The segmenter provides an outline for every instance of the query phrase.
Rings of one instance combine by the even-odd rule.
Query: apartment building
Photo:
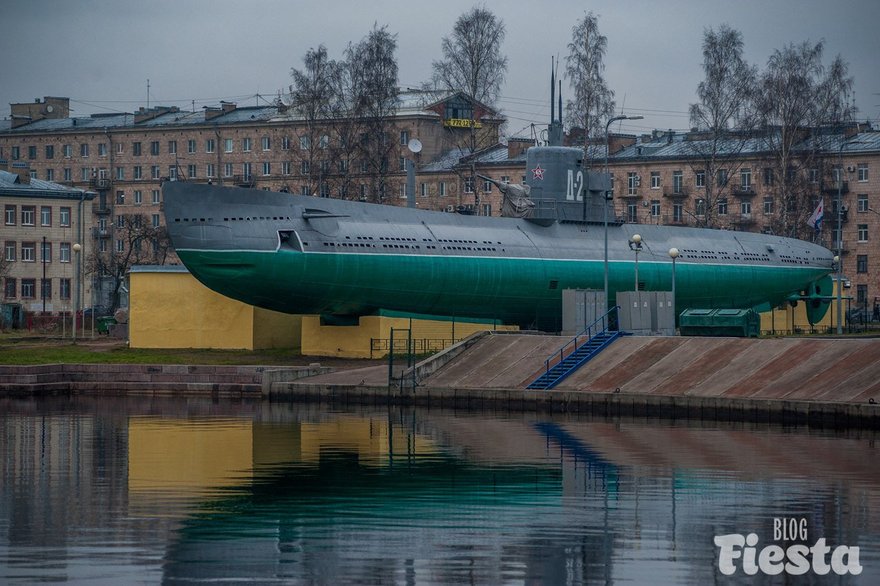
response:
[[[80,307],[91,305],[91,280],[82,278],[82,266],[77,272],[77,265],[93,247],[90,230],[93,223],[91,202],[95,194],[32,178],[26,163],[11,164],[0,159],[0,207],[4,215],[0,227],[0,241],[3,245],[2,282],[2,302],[21,305],[25,312],[53,314],[74,312],[78,286]]]

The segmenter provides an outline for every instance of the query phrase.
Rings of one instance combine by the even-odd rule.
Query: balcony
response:
[[[94,215],[109,215],[112,211],[110,207],[105,203],[96,202],[92,204],[92,211]]]
[[[839,191],[840,195],[844,195],[849,193],[849,182],[847,181],[837,182],[839,181],[833,181],[826,185],[822,185],[822,192],[825,194],[835,196],[838,194],[838,185],[840,189]]]
[[[233,182],[236,186],[241,187],[250,188],[254,187],[256,183],[254,175],[233,175]]]
[[[677,190],[673,188],[671,189],[664,189],[663,197],[670,198],[687,198],[690,194],[689,189],[683,187]]]
[[[101,190],[105,190],[110,188],[112,184],[111,180],[109,178],[93,177],[89,181],[90,187]]]
[[[684,215],[677,217],[673,215],[667,214],[663,216],[663,224],[666,225],[685,226],[690,225],[687,218],[684,217]]]
[[[752,213],[742,213],[734,217],[731,221],[732,224],[742,227],[752,226],[756,221]]]
[[[741,185],[734,186],[732,191],[734,196],[741,197],[753,197],[757,194],[753,183],[745,186]]]
[[[97,227],[92,227],[92,234],[93,238],[97,239],[102,238],[107,238],[111,235],[109,229],[105,228],[104,229]]]

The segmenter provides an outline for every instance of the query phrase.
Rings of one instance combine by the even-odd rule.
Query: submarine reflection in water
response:
[[[546,583],[617,581],[703,583],[713,580],[715,534],[766,530],[772,517],[798,514],[809,518],[810,531],[838,543],[865,544],[865,531],[877,531],[880,473],[869,464],[877,453],[865,442],[761,428],[745,430],[643,424],[488,418],[415,413],[413,417],[336,415],[295,423],[219,422],[226,431],[218,435],[208,421],[173,421],[190,441],[165,459],[145,467],[134,460],[158,456],[139,452],[144,443],[131,444],[131,469],[170,478],[187,467],[172,460],[192,461],[201,447],[220,453],[242,440],[242,430],[251,427],[250,466],[246,455],[228,463],[224,482],[209,474],[198,503],[183,520],[166,551],[163,570],[166,580],[257,579],[338,582],[500,582],[537,580]],[[154,426],[142,441],[168,422],[132,420],[130,434],[136,438],[139,426]],[[201,433],[215,445],[195,439]],[[846,477],[848,489],[838,485]]]

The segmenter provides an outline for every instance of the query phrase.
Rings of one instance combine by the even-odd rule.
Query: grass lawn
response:
[[[0,333],[0,365],[25,365],[71,363],[169,364],[240,365],[267,365],[290,366],[306,365],[317,362],[323,365],[349,368],[374,365],[376,361],[303,356],[297,351],[286,349],[272,349],[251,351],[245,350],[167,349],[129,349],[125,341],[109,340],[105,337],[73,343],[69,340],[23,336],[15,334]]]

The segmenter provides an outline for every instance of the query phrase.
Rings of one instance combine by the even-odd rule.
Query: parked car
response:
[[[77,313],[79,317],[87,319],[91,319],[92,315],[96,318],[110,315],[110,310],[108,307],[101,305],[96,305],[96,306],[84,308]]]

